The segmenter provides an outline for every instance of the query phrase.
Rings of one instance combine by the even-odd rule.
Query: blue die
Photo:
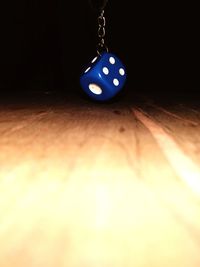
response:
[[[92,98],[99,101],[105,101],[110,99],[116,95],[120,91],[124,85],[126,80],[126,73],[125,68],[119,59],[115,55],[110,53],[104,52],[103,54],[93,59],[90,64],[83,73],[80,78],[80,83],[84,91]]]

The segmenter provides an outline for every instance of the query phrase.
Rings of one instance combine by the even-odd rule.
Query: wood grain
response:
[[[45,103],[25,103],[2,104],[0,110],[0,266],[5,267],[59,267],[151,267],[200,267],[200,194],[184,178],[184,174],[180,172],[183,157],[178,162],[169,154],[168,147],[169,143],[171,153],[179,153],[189,160],[194,169],[184,165],[187,177],[196,169],[196,187],[200,186],[199,172],[200,164],[199,148],[200,140],[200,113],[198,108],[184,105],[169,106],[161,105],[147,100],[136,103],[120,103],[98,104],[89,102],[85,99],[71,103],[63,99]],[[164,147],[159,140],[159,133],[163,140],[168,140]]]

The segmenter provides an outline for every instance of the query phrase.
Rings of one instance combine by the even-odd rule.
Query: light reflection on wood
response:
[[[0,113],[0,266],[5,267],[17,266],[66,267],[142,267],[195,267],[200,265],[200,205],[199,198],[181,178],[174,168],[166,158],[154,135],[150,132],[147,126],[132,113],[131,109],[115,104],[109,106],[94,106],[90,108],[86,106],[58,106],[50,109],[43,107],[18,109],[14,111],[4,109]],[[168,126],[172,130],[179,142],[183,142],[182,149],[187,149],[183,141],[187,138],[187,125],[182,124],[179,117],[172,116],[170,125],[166,116],[170,116],[169,112],[165,114],[153,112],[158,120],[162,117],[161,126],[165,127],[165,118]],[[188,151],[188,155],[198,168],[199,156],[192,151]],[[193,131],[199,131],[197,118],[196,127]],[[176,133],[176,127],[183,130]]]

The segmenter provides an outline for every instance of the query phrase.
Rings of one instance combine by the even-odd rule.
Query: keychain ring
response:
[[[109,50],[108,47],[105,45],[104,40],[105,39],[101,39],[104,41],[100,43],[97,45],[97,53],[100,57],[103,52],[107,52],[108,54]]]

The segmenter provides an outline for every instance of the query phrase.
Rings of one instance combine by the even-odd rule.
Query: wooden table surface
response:
[[[137,100],[120,101],[104,104],[91,102],[84,98],[72,101],[64,97],[52,97],[47,101],[38,101],[33,97],[31,101],[2,101],[0,108],[0,267],[7,267],[162,267],[200,267],[200,109],[197,104],[160,102],[153,99],[138,96]]]

